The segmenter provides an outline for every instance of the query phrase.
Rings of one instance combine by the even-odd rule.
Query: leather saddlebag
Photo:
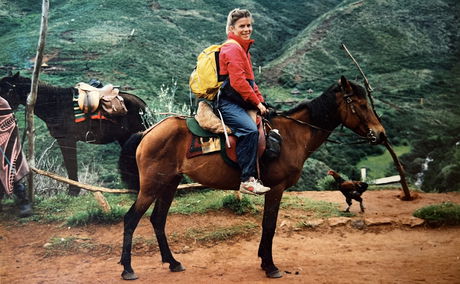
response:
[[[100,100],[100,105],[101,111],[104,115],[109,116],[123,116],[127,114],[127,109],[125,105],[124,100],[120,95],[105,95],[107,96],[102,96]]]

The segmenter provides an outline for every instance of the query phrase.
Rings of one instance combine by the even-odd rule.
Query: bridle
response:
[[[9,97],[13,96],[10,94],[13,92],[15,92],[13,93],[17,95],[17,90],[18,84],[13,84],[7,81],[3,82],[7,85],[8,85],[8,88],[5,93],[7,94],[5,95]]]
[[[361,125],[365,123],[365,119],[356,111],[355,106],[353,102],[352,96],[356,95],[353,93],[347,94],[345,90],[344,91],[343,86],[340,85],[341,92],[343,93],[343,97],[345,102],[346,102],[347,106],[349,106],[352,113],[353,114],[357,116],[359,120]],[[366,135],[366,139],[370,142],[373,143],[377,142],[378,139],[370,128],[368,128],[368,131]],[[373,106],[372,108],[374,113],[375,113]],[[348,111],[347,114],[348,116]]]
[[[3,82],[9,86],[9,87],[6,92],[6,95],[10,96],[10,93],[13,91],[17,91],[15,90],[16,86],[16,85],[11,83],[7,81]]]

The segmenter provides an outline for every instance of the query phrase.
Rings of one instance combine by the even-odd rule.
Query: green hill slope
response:
[[[392,141],[398,144],[407,143],[412,145],[413,152],[404,156],[403,160],[408,171],[413,177],[421,170],[422,162],[428,157],[433,159],[425,175],[424,189],[453,190],[460,190],[460,160],[458,156],[460,113],[458,106],[460,99],[458,92],[460,84],[460,20],[460,2],[451,0],[421,1],[380,0],[382,1],[345,1],[315,20],[287,44],[282,54],[264,68],[264,79],[271,85],[299,89],[304,93],[308,88],[318,92],[343,73],[352,79],[359,74],[351,61],[340,48],[340,43],[345,43],[362,66],[375,90],[377,112],[381,114],[383,122]],[[314,157],[324,160],[328,157],[337,157],[337,165],[341,170],[355,165],[357,160],[365,154],[361,148],[357,152],[339,147],[331,146],[320,150]],[[346,169],[347,174],[356,178],[351,169]]]
[[[171,80],[177,80],[180,87],[179,91],[184,97],[188,92],[187,88],[188,78],[195,65],[197,54],[207,46],[225,40],[225,27],[226,15],[232,8],[241,6],[241,1],[172,1],[110,0],[112,1],[87,1],[83,4],[77,1],[66,1],[59,3],[51,3],[49,26],[46,49],[49,59],[48,64],[64,70],[55,75],[65,78],[57,80],[54,74],[51,81],[71,83],[97,76],[104,81],[114,81],[121,85],[129,85],[138,89],[141,96],[150,94],[164,84],[170,84]],[[254,11],[256,47],[254,49],[254,62],[259,65],[275,56],[286,40],[295,36],[312,20],[336,5],[340,0],[332,0],[324,1],[317,0],[298,5],[294,10],[289,0],[282,3],[275,1],[246,1],[244,6]],[[20,0],[13,3],[4,4],[0,7],[7,12],[0,16],[1,36],[0,42],[3,47],[0,57],[1,64],[21,68],[30,66],[29,59],[34,57],[38,37],[40,5],[33,1]]]

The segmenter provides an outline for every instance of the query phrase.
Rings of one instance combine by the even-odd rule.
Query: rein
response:
[[[287,115],[285,115],[281,113],[276,114],[280,116],[286,118],[295,122],[299,124],[307,126],[312,128],[318,130],[326,132],[331,133],[334,131],[326,129],[325,129],[307,122],[299,120]],[[336,144],[345,145],[349,145],[362,144],[367,143],[367,138],[364,138],[366,137],[355,134],[361,138],[361,141],[352,142],[346,143],[328,138],[325,140],[328,142]]]
[[[305,125],[318,130],[326,132],[332,133],[333,131],[325,129],[315,125],[309,123],[304,121],[299,120],[287,115],[285,115],[281,113],[277,112],[276,114],[282,117],[289,119],[298,123],[302,125]]]

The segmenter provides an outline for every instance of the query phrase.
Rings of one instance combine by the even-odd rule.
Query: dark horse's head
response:
[[[342,124],[361,136],[366,137],[371,144],[381,144],[386,138],[385,130],[375,112],[370,102],[370,98],[365,89],[359,85],[349,81],[343,76],[342,76],[338,85],[339,92],[336,92],[336,99],[338,106],[338,111],[340,118]]]
[[[17,109],[20,104],[25,104],[26,102],[27,96],[30,91],[30,87],[31,81],[29,78],[21,77],[18,71],[15,75],[11,74],[11,73],[7,76],[0,79],[0,96],[7,100],[13,110]]]
[[[364,87],[347,80],[343,75],[338,84],[334,84],[320,96],[311,101],[304,101],[291,110],[287,111],[285,114],[290,115],[306,108],[309,110],[310,118],[311,123],[321,129],[331,131],[339,125],[342,124],[370,142],[372,144],[381,144],[385,139],[385,131],[378,118],[370,102],[370,99]]]

